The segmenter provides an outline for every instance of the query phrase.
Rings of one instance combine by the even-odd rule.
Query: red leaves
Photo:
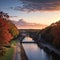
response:
[[[9,26],[7,24],[6,20],[5,20],[2,18],[0,18],[0,28],[3,29],[9,29]]]
[[[7,20],[6,20],[2,18],[0,18],[0,44],[5,45],[3,44],[8,44],[11,39],[13,39],[13,37],[9,31],[9,27],[10,28],[8,24]]]
[[[14,38],[16,38],[19,32],[18,31],[18,30],[14,24],[13,25],[9,19],[8,21],[9,15],[7,13],[1,12],[0,13],[0,47],[5,45],[6,44],[10,43],[8,42],[10,41]]]
[[[6,22],[3,18],[0,18],[0,44],[3,43],[4,45],[4,43],[9,41],[13,38],[12,37],[8,30],[9,28],[9,27]]]
[[[11,41],[13,38],[17,37],[18,33],[18,31],[15,25],[11,23],[12,22],[3,18],[0,18],[0,45],[8,44],[10,40]]]

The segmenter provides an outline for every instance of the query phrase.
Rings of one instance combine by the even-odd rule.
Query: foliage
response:
[[[6,54],[4,56],[0,56],[0,60],[12,60],[13,55],[14,51],[14,48],[6,48],[7,50]]]
[[[58,48],[60,48],[60,21],[57,22],[52,24],[48,27],[43,30],[42,31],[41,36],[42,34],[42,39],[43,37],[45,41],[49,43]]]
[[[17,28],[14,24],[11,23],[11,21],[9,21],[8,24],[10,28],[9,29],[10,34],[11,33],[14,38],[16,38],[18,36],[19,32]]]
[[[0,49],[4,50],[2,49],[7,43],[8,45],[10,41],[18,36],[19,33],[17,28],[16,27],[12,22],[11,24],[11,21],[7,18],[10,16],[3,12],[0,12]]]
[[[5,18],[5,19],[9,18],[9,15],[8,14],[3,12],[4,11],[0,11],[0,18]]]

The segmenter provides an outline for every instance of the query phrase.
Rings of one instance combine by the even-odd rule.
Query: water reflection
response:
[[[37,48],[39,47],[35,44],[23,44],[25,51],[29,59],[30,60],[50,60],[50,56],[49,58],[48,54],[45,53],[43,49]]]
[[[29,60],[50,60],[50,56],[42,49],[40,49],[37,45],[37,44],[32,43],[30,44],[22,44],[24,48]],[[23,39],[25,40],[23,41],[28,41],[26,42],[31,41],[29,42],[33,41],[31,38],[27,37]]]
[[[25,37],[23,41],[24,42],[33,42],[35,41],[31,39],[33,38],[28,37]]]
[[[43,49],[42,49],[39,47],[38,46],[36,43],[30,43],[32,44],[28,43],[29,44],[25,43],[26,44],[22,43],[21,45],[23,46],[25,51],[28,58],[28,60],[60,60],[60,56],[57,55],[53,53],[51,54],[47,53],[47,49],[46,51]],[[31,39],[33,38],[28,37],[25,37],[23,41],[26,42],[33,42],[35,41]],[[23,60],[24,60],[24,59],[23,58]]]

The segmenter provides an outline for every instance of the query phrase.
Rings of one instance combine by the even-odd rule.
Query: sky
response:
[[[33,23],[38,23],[43,24],[50,25],[50,24],[60,20],[60,0],[0,0],[0,11],[2,11],[8,13],[10,15],[10,19],[15,21],[19,21],[17,20],[22,19],[28,22]]]

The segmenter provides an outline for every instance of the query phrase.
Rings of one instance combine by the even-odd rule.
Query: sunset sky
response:
[[[60,0],[0,0],[0,11],[3,11],[7,13],[11,16],[10,19],[13,20],[18,21],[19,19],[23,19],[28,22],[37,23],[49,25],[52,23],[60,20]]]

